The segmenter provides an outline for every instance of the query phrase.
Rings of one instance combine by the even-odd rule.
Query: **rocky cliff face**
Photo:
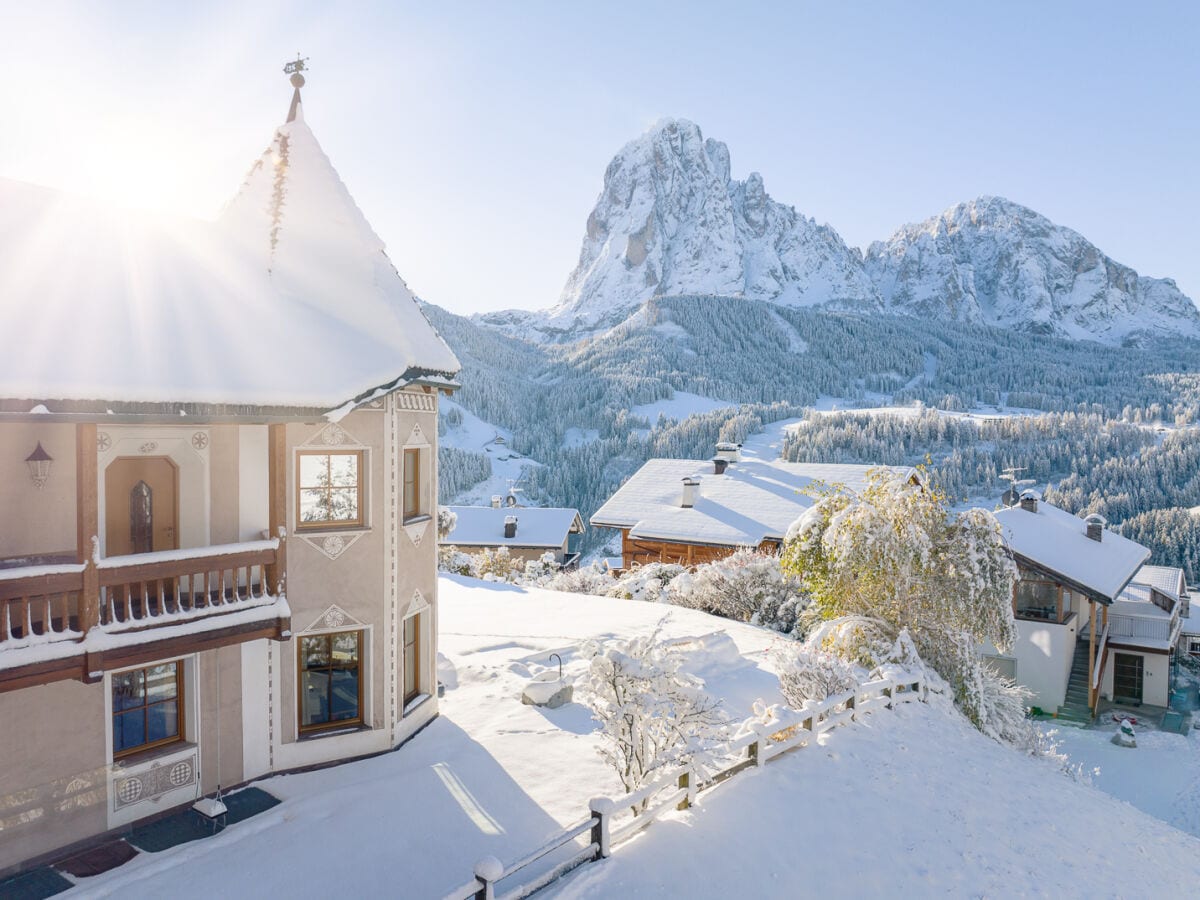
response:
[[[579,261],[554,308],[541,312],[511,310],[482,316],[485,323],[513,334],[545,340],[571,340],[621,322],[652,297],[686,295],[742,297],[780,304],[945,318],[1115,344],[1136,335],[1180,335],[1200,338],[1200,311],[1170,280],[1145,277],[1111,259],[1080,235],[1003,198],[981,197],[919,224],[901,227],[888,241],[872,243],[865,256],[847,245],[829,225],[821,225],[769,197],[757,172],[740,181],[731,179],[729,149],[686,120],[665,120],[620,150],[606,169],[603,190],[587,220]]]
[[[769,300],[788,305],[823,305],[881,309],[880,296],[863,271],[859,254],[846,246],[832,228],[822,226],[770,198],[758,173],[752,173],[744,182],[731,179],[729,150],[722,142],[704,138],[698,126],[684,120],[666,120],[623,148],[607,167],[602,192],[588,219],[579,262],[570,276],[557,306],[549,314],[551,327],[596,326],[627,313],[655,295],[712,294]]]
[[[923,316],[937,316],[1069,337],[1116,342],[1136,333],[1200,336],[1200,312],[1171,280],[1145,277],[1111,259],[1078,233],[1054,223],[1030,209],[1002,198],[983,197],[958,205],[922,223],[901,227],[888,241],[871,244],[865,256],[865,269],[892,310]]]

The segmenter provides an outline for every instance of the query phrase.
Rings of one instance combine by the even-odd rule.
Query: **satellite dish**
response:
[[[1002,504],[1006,507],[1016,506],[1019,501],[1019,493],[1013,489],[1009,489],[1004,492],[1001,499]]]

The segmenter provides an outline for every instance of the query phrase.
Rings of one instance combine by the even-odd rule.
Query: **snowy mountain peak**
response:
[[[897,312],[938,316],[1077,338],[1116,342],[1138,332],[1200,337],[1200,311],[1170,280],[1146,277],[1110,258],[1075,231],[1056,224],[1031,209],[1001,197],[983,196],[957,205],[921,223],[902,226],[886,241],[873,243],[867,250],[864,266],[889,306]]]
[[[615,322],[653,296],[691,294],[742,296],[793,305],[831,305],[879,308],[879,295],[862,270],[858,257],[829,226],[822,226],[769,198],[761,176],[754,172],[743,182],[732,179],[729,148],[722,142],[704,137],[698,125],[683,119],[664,119],[620,150],[607,167],[603,189],[589,217],[579,261],[549,319],[550,328],[596,327]]]

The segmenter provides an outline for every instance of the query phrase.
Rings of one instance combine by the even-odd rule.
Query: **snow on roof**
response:
[[[1110,601],[1116,598],[1150,555],[1149,549],[1108,529],[1104,529],[1102,542],[1087,538],[1085,521],[1044,501],[1038,501],[1036,513],[1014,506],[999,511],[995,514],[1002,527],[1004,539],[1013,553]]]
[[[1133,577],[1133,582],[1150,586],[1174,600],[1178,602],[1186,592],[1185,580],[1183,570],[1177,567],[1150,565],[1143,565]]]
[[[0,357],[5,361],[0,398],[92,401],[238,404],[332,409],[378,387],[458,373],[460,363],[427,320],[302,117],[280,127],[234,199],[216,223],[114,211],[97,203],[0,178]]]
[[[1152,587],[1147,584],[1139,583],[1135,581],[1126,586],[1121,592],[1112,605],[1111,612],[1155,618],[1170,619],[1172,615],[1153,603],[1151,595]]]
[[[766,539],[782,540],[791,524],[816,501],[800,491],[821,484],[843,484],[854,492],[865,488],[867,472],[879,467],[863,465],[796,463],[748,458],[730,465],[722,475],[715,475],[711,460],[652,459],[643,465],[591,518],[592,525],[630,529],[630,537],[725,546],[757,545]],[[694,507],[681,507],[683,477],[698,476],[701,482]],[[909,474],[915,470],[899,468],[893,470]]]
[[[444,542],[464,547],[477,546],[497,546],[551,548],[560,548],[570,532],[582,532],[583,524],[579,511],[569,508],[506,507],[497,508],[489,507],[451,506],[449,508],[457,517],[456,525]],[[515,537],[511,538],[504,537],[504,522],[509,515],[518,519]]]

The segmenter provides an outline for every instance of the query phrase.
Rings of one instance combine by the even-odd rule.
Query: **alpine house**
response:
[[[300,61],[287,66],[295,89],[289,114],[219,220],[209,223],[133,217],[25,184],[0,180],[0,650],[0,874],[265,774],[392,750],[436,715],[436,454],[438,393],[455,389],[459,361],[428,322],[303,118]]]

